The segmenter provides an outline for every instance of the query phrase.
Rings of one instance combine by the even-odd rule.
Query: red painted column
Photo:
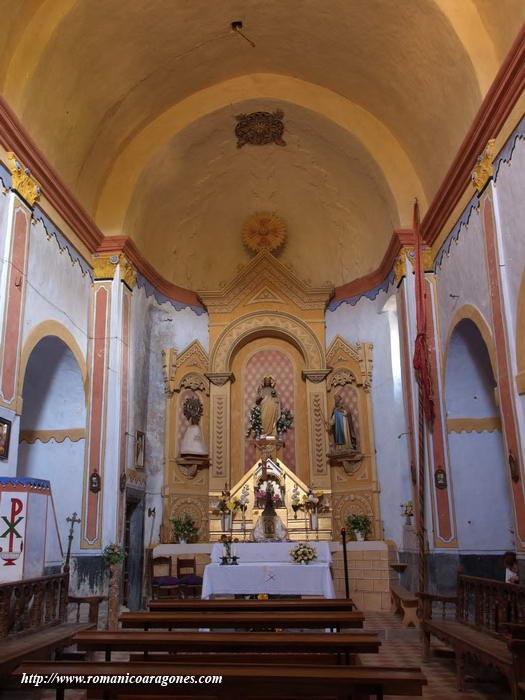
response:
[[[23,316],[26,280],[31,213],[27,206],[12,192],[8,222],[8,228],[4,252],[5,268],[2,277],[2,290],[5,301],[4,310],[2,308],[0,346],[0,400],[4,406],[18,413],[21,409],[21,402],[17,393],[18,375],[22,338]]]
[[[83,510],[82,527],[83,528],[81,546],[88,548],[98,548],[101,543],[102,496],[104,469],[107,387],[107,370],[109,355],[109,326],[111,291],[111,282],[95,282],[93,288],[93,299],[91,313],[91,323],[92,335],[89,360],[90,386],[89,427]],[[95,487],[98,479],[102,488],[97,491]]]
[[[120,409],[120,444],[119,467],[119,477],[125,481],[127,453],[128,421],[129,369],[130,318],[131,304],[131,292],[122,285],[122,312],[121,331],[122,347],[121,362]],[[125,500],[126,500],[125,488],[120,488],[119,511],[119,531],[122,538],[123,537]],[[119,481],[119,486],[123,486],[125,482],[122,485]]]
[[[482,196],[481,209],[486,251],[493,327],[495,340],[498,390],[503,432],[507,455],[512,454],[515,460],[518,479],[512,479],[509,466],[509,476],[514,506],[517,546],[521,550],[525,550],[525,499],[523,481],[523,455],[518,432],[514,390],[504,309],[499,253],[492,197],[492,185],[489,185]]]
[[[436,278],[426,278],[425,283],[425,295],[428,330],[428,342],[434,398],[435,419],[430,439],[432,462],[432,467],[429,471],[430,481],[429,485],[433,503],[434,519],[434,546],[439,547],[453,547],[457,546],[455,529],[453,519],[451,499],[451,486],[446,434],[446,416],[441,378],[442,374],[440,365],[441,351],[435,311],[435,299],[433,286]],[[439,488],[437,484],[436,475],[437,470],[442,470],[440,482],[447,485],[443,488]]]

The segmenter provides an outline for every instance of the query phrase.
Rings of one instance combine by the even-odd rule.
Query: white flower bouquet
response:
[[[307,564],[316,559],[317,557],[316,550],[312,546],[307,543],[299,543],[293,547],[290,551],[290,555],[294,563],[302,563]]]

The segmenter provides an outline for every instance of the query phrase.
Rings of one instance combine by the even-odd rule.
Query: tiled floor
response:
[[[467,678],[466,686],[467,692],[460,693],[456,689],[456,678],[454,660],[435,656],[431,662],[423,663],[421,656],[421,648],[418,631],[408,630],[402,627],[399,617],[389,612],[368,613],[366,615],[365,627],[378,632],[382,640],[382,645],[379,654],[360,655],[361,663],[371,665],[420,666],[428,681],[423,694],[424,700],[510,700],[510,693],[504,679],[492,676],[489,681],[481,682],[479,678]],[[53,691],[41,691],[37,693],[13,693],[0,691],[0,700],[52,700],[55,696]],[[85,695],[84,691],[66,691],[66,700],[84,700]],[[128,655],[123,653],[114,653],[113,660],[128,660]],[[385,700],[389,700],[395,696],[385,696]]]
[[[491,682],[481,682],[477,679],[467,677],[465,686],[467,692],[457,692],[456,687],[455,663],[453,659],[435,657],[428,663],[423,663],[418,633],[414,630],[405,631],[400,622],[400,617],[388,612],[382,613],[367,613],[365,627],[376,630],[384,630],[384,637],[379,654],[360,655],[362,664],[376,665],[419,666],[427,678],[428,685],[424,688],[423,700],[461,700],[465,699],[510,700],[511,695],[505,680],[491,674]],[[440,647],[439,643],[433,640],[433,647]],[[395,696],[385,696],[385,700],[392,698]],[[473,665],[472,670],[474,676],[476,669]]]

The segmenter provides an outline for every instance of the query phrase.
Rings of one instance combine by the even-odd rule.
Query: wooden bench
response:
[[[69,604],[73,604],[77,606],[76,617],[76,622],[79,623],[80,611],[81,605],[86,604],[88,605],[88,621],[98,627],[100,604],[109,598],[106,596],[73,596],[69,595],[67,600]]]
[[[362,628],[364,619],[363,613],[358,611],[332,611],[326,612],[292,611],[262,612],[257,611],[239,612],[222,612],[214,611],[204,614],[198,611],[168,612],[127,612],[120,615],[121,626],[125,629],[183,629],[187,628],[232,629],[281,629],[285,628],[300,629],[304,628],[315,629],[324,629],[329,628],[339,631],[344,628]]]
[[[405,626],[410,626],[419,627],[419,622],[417,616],[418,600],[417,596],[409,591],[401,585],[391,581],[390,588],[392,607],[393,611],[402,615],[402,624]]]
[[[381,643],[375,633],[341,633],[337,634],[315,633],[303,633],[241,632],[236,633],[162,632],[106,631],[90,631],[77,634],[74,640],[78,649],[89,652],[104,651],[107,662],[111,660],[111,653],[115,651],[143,652],[146,658],[152,652],[167,652],[179,655],[188,662],[187,653],[205,653],[212,654],[220,653],[240,655],[269,652],[280,654],[292,653],[327,654],[335,655],[348,661],[350,654],[363,653],[377,653]],[[208,656],[207,661],[213,661],[213,657]]]
[[[108,698],[138,694],[150,696],[162,695],[225,698],[277,698],[321,697],[332,696],[350,698],[356,694],[370,694],[381,700],[384,694],[398,696],[421,696],[426,680],[419,668],[394,668],[359,666],[323,666],[211,665],[207,666],[188,664],[178,672],[170,663],[139,663],[132,665],[121,662],[49,662],[45,663],[29,662],[21,665],[14,674],[19,681],[23,674],[53,678],[53,682],[45,687],[56,688],[56,698],[64,698],[64,689],[89,688],[89,697]],[[151,682],[133,683],[125,682],[126,676],[131,673],[136,676],[159,677],[193,676],[197,679],[202,676],[222,677],[222,683],[179,683],[166,681],[166,685]],[[91,684],[89,679],[95,676],[111,676],[111,682],[107,684],[99,682]]]
[[[286,611],[292,610],[303,611],[351,611],[356,608],[351,600],[343,599],[271,599],[267,600],[243,599],[221,599],[203,600],[199,599],[161,600],[152,600],[149,604],[150,612],[171,611],[200,611],[206,613],[212,611]]]
[[[460,692],[464,687],[465,656],[473,657],[483,664],[495,667],[509,679],[513,700],[520,697],[519,684],[525,681],[525,640],[520,632],[525,621],[525,586],[505,583],[493,580],[467,576],[458,572],[457,596],[442,596],[424,593],[417,593],[422,602],[421,628],[423,635],[425,658],[430,657],[430,644],[432,635],[451,646],[456,656],[457,685]],[[441,605],[441,619],[433,618],[433,606],[436,602]],[[450,613],[449,606],[453,606],[454,618]],[[518,624],[506,625],[510,621]]]
[[[19,581],[11,583],[0,584],[0,638],[2,642],[0,649],[0,676],[5,676],[26,658],[45,657],[70,645],[72,639],[77,632],[95,627],[92,623],[82,624],[67,623],[67,596],[69,580],[68,572],[54,575]]]

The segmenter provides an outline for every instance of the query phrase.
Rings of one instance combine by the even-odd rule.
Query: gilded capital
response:
[[[21,163],[13,152],[7,152],[7,158],[12,181],[11,189],[15,191],[28,203],[32,208],[40,196],[41,191],[40,187],[35,179],[31,175],[30,170]]]
[[[132,289],[136,280],[136,272],[133,266],[123,253],[112,253],[108,254],[95,254],[92,258],[94,280],[105,280],[114,279],[115,273],[118,265],[120,265],[121,280],[124,282]]]
[[[398,285],[400,281],[407,273],[407,261],[408,259],[414,268],[415,262],[415,251],[413,248],[403,247],[394,261],[394,270],[395,284]],[[426,246],[422,248],[421,256],[423,269],[426,273],[433,269],[433,257],[431,248]]]
[[[409,249],[407,247],[403,247],[400,251],[398,256],[394,259],[394,269],[395,283],[397,287],[402,278],[406,276],[406,261],[407,253]]]
[[[493,162],[495,154],[495,139],[490,139],[487,144],[481,155],[478,156],[476,164],[472,172],[471,178],[473,186],[479,193],[483,190],[489,180],[493,175]]]

